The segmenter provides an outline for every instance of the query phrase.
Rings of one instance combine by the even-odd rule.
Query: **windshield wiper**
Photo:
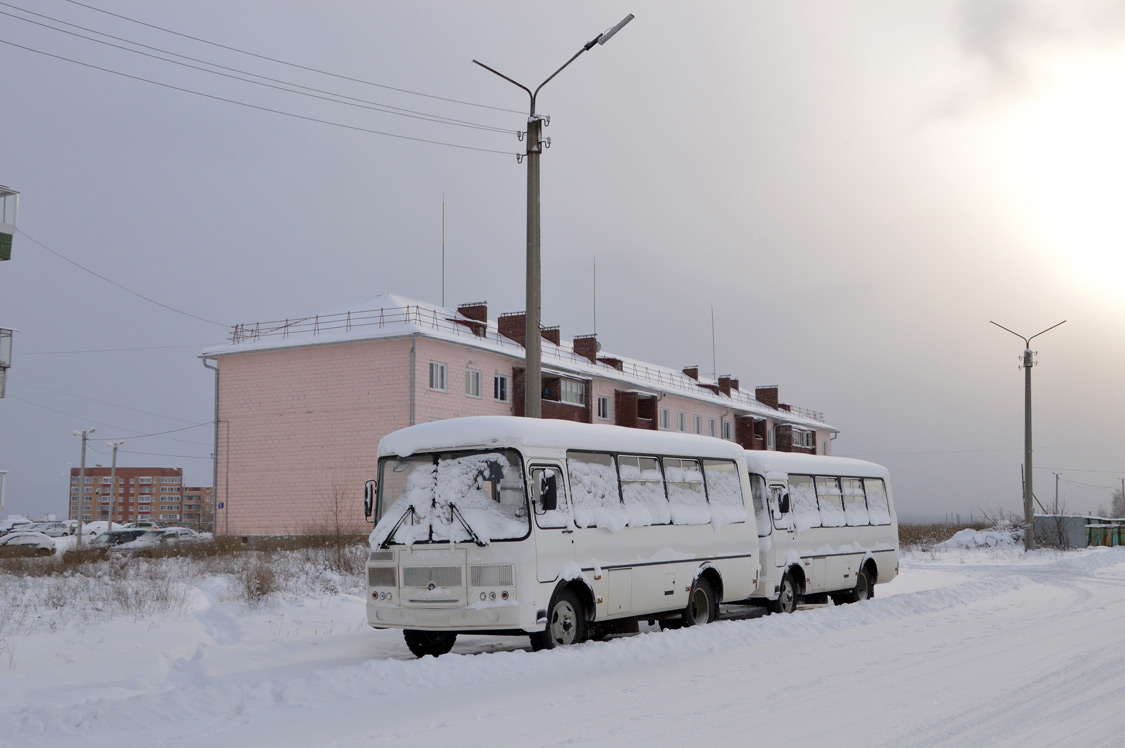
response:
[[[456,506],[452,503],[450,503],[451,513],[451,518],[456,517],[464,528],[469,534],[477,546],[483,547],[487,545],[474,531]]]
[[[411,524],[414,524],[417,514],[413,505],[410,505],[393,527],[383,542],[379,546],[380,549],[387,549],[391,543],[398,530],[408,516],[411,518]]]

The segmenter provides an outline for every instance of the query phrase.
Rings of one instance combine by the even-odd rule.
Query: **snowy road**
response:
[[[411,660],[399,633],[366,629],[360,598],[342,595],[283,603],[250,613],[234,601],[220,602],[219,577],[199,583],[189,615],[146,621],[123,620],[8,638],[9,660],[0,652],[0,745],[348,746],[403,745],[481,746],[658,745],[930,746],[935,745],[1120,745],[1125,731],[1125,548],[1066,554],[965,551],[904,560],[900,579],[877,588],[878,599],[853,606],[804,608],[793,615],[722,621],[699,629],[635,635],[553,652],[530,653],[523,639],[463,638],[449,657]]]

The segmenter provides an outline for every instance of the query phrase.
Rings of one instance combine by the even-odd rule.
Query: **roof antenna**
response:
[[[441,271],[442,275],[441,279],[442,283],[442,289],[441,304],[444,309],[445,305],[445,203],[444,190],[442,196],[442,262]]]
[[[713,349],[713,365],[712,378],[717,379],[716,349],[716,345],[714,315],[714,308],[712,303],[711,308],[711,321]]]
[[[596,295],[597,291],[596,278],[596,256],[594,256],[593,261],[593,331],[596,336],[597,331],[596,322]]]

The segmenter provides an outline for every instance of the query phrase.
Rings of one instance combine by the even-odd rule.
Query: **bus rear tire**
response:
[[[436,657],[450,652],[457,638],[457,634],[450,632],[425,631],[405,629],[403,632],[406,643],[411,652],[420,658],[429,655]]]
[[[562,590],[552,602],[548,613],[545,631],[532,633],[530,638],[533,651],[537,651],[581,643],[586,640],[588,631],[583,604],[575,593],[570,590]]]
[[[772,603],[772,612],[777,613],[793,613],[796,609],[799,598],[796,585],[793,580],[791,574],[785,574],[781,581],[779,595],[778,599]]]
[[[717,619],[718,605],[712,585],[703,577],[698,577],[692,587],[687,604],[682,615],[682,626],[687,627],[707,624]]]

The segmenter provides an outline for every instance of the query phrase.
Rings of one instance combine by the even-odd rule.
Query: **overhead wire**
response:
[[[130,431],[136,431],[124,426],[103,421],[99,419],[94,419],[54,408],[8,393],[6,399],[22,402],[29,405],[82,421],[112,428]],[[204,422],[197,425],[154,434],[144,434],[107,438],[107,440],[130,440],[142,438],[159,437],[171,441],[207,447],[212,446],[209,444],[167,436],[163,434],[173,433],[212,424],[214,422]]]
[[[327,91],[261,75],[173,52],[102,32],[38,13],[1,1],[0,5],[61,24],[136,46],[247,76],[263,79],[258,81],[181,62],[62,29],[3,11],[0,14],[61,33],[153,59],[199,71],[268,88],[331,102],[429,122],[512,135],[517,131],[512,129],[472,122],[390,105]],[[291,86],[302,90],[284,87]]]
[[[204,344],[157,346],[149,346],[120,348],[98,349],[67,350],[47,351],[20,351],[20,357],[42,355],[60,355],[127,352],[133,352],[159,350],[192,348],[195,349],[202,349],[210,344],[202,343]]]
[[[404,135],[352,125],[253,104],[162,82],[84,62],[12,42],[0,38],[0,43],[44,56],[127,78],[178,91],[255,110],[267,112],[305,121],[318,123],[349,130],[398,139],[472,151],[512,156],[520,155],[514,152],[461,144],[438,140]]]
[[[17,228],[19,233],[43,249],[82,270],[141,299],[176,313],[204,322],[224,328],[230,327],[228,325],[193,314],[158,301],[133,290],[73,260],[58,252],[26,233],[23,229]]]
[[[195,423],[193,420],[181,418],[123,405],[86,396],[68,392],[40,385],[32,384],[21,380],[11,379],[12,382],[21,386],[45,391],[116,408],[135,412],[169,420],[179,421],[185,423]]]
[[[194,36],[103,9],[74,0],[65,0],[72,4],[139,25],[212,46],[267,61],[339,79],[371,86],[406,94],[473,107],[520,114],[527,114],[522,111],[487,105],[435,95],[352,77],[252,52]]]

